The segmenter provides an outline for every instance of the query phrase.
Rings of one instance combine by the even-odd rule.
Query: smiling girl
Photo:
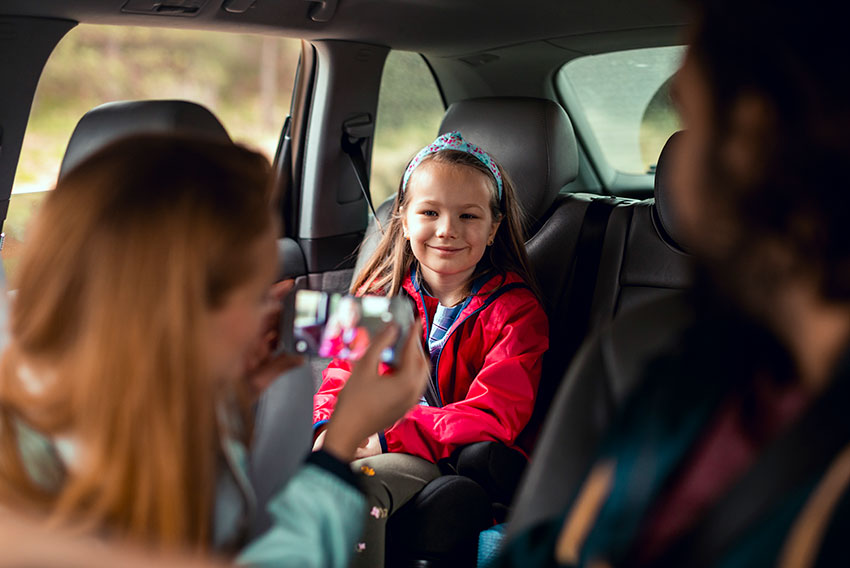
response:
[[[390,428],[372,435],[360,448],[354,465],[364,471],[372,505],[365,541],[358,548],[360,565],[379,566],[383,564],[385,519],[441,473],[435,463],[474,442],[494,441],[512,448],[531,415],[540,374],[541,357],[548,347],[548,320],[532,287],[522,236],[521,216],[512,185],[500,166],[485,151],[464,141],[459,131],[442,135],[416,155],[406,170],[393,206],[391,221],[377,249],[353,284],[352,293],[409,296],[423,324],[422,340],[431,358],[431,380],[421,403]],[[350,368],[346,361],[334,360],[324,372],[323,383],[314,399],[314,421],[317,433],[316,448],[323,444],[323,426],[333,413],[338,393],[348,379]]]

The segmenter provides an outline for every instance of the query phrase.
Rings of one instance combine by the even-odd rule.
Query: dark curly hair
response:
[[[850,164],[850,52],[843,4],[833,0],[802,4],[788,0],[694,0],[697,14],[689,55],[705,77],[713,108],[714,140],[707,160],[712,178],[706,185],[712,193],[703,200],[730,217],[738,228],[736,245],[730,255],[738,257],[739,265],[767,239],[779,244],[793,260],[782,274],[760,275],[763,281],[803,269],[816,276],[824,300],[850,301],[850,178],[847,171]],[[754,96],[764,103],[770,119],[755,178],[744,183],[725,172],[718,150],[730,132],[736,103],[746,96]]]

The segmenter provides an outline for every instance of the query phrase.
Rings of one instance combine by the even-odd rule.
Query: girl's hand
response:
[[[355,363],[346,385],[339,394],[335,410],[325,434],[323,448],[343,461],[351,461],[364,439],[390,426],[418,402],[425,387],[428,376],[428,362],[422,350],[419,332],[419,321],[411,325],[402,353],[400,364],[392,373],[379,375],[380,355],[384,349],[392,345],[397,336],[397,328],[389,325],[376,337],[360,360]]]
[[[360,446],[356,449],[354,458],[358,459],[370,457],[383,453],[378,434],[373,434],[363,441]]]
[[[294,285],[294,280],[290,279],[279,282],[273,285],[270,291],[266,314],[264,315],[259,340],[245,361],[245,374],[249,393],[254,398],[258,398],[267,387],[279,376],[283,373],[302,364],[303,358],[299,356],[281,352],[275,355],[279,341],[279,331],[282,300],[291,290]]]

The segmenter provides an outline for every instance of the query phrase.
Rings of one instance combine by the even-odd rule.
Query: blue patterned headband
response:
[[[460,132],[456,131],[446,133],[440,136],[433,142],[421,150],[412,160],[404,173],[402,185],[402,194],[406,191],[409,180],[413,172],[426,156],[445,150],[455,150],[464,152],[473,156],[486,166],[493,176],[496,182],[498,197],[501,201],[503,189],[502,177],[496,164],[490,156],[480,148],[463,140]]]

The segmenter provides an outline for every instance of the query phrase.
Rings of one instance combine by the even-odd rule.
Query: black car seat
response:
[[[550,332],[556,339],[566,334],[578,336],[571,350],[561,349],[555,362],[548,353],[543,363],[550,369],[540,381],[544,399],[550,399],[571,355],[576,351],[587,330],[575,322],[589,318],[566,316],[565,311],[577,311],[566,306],[564,290],[571,290],[581,310],[588,307],[594,286],[583,292],[573,285],[573,274],[597,273],[598,264],[575,266],[576,249],[580,244],[580,232],[591,223],[584,223],[590,204],[600,196],[562,194],[563,187],[575,179],[578,172],[577,142],[570,120],[561,106],[551,100],[520,97],[488,97],[455,102],[447,110],[438,133],[458,130],[468,140],[485,149],[504,167],[514,182],[518,201],[526,215],[529,258],[549,316]],[[395,196],[390,196],[375,210],[380,224],[371,219],[358,252],[354,272],[356,278],[380,240],[380,226],[386,226]],[[523,434],[523,446],[530,447],[549,405],[537,403],[531,423]],[[513,485],[506,482],[498,493],[511,496]],[[607,205],[630,201],[613,198],[602,199]],[[593,244],[601,247],[604,226]],[[595,251],[585,257],[598,258],[601,252]]]
[[[659,159],[656,173],[655,200],[621,205],[622,211],[614,210],[606,239],[598,284],[593,303],[598,321],[613,320],[584,344],[569,369],[551,407],[532,460],[519,489],[509,521],[508,538],[525,528],[562,512],[572,497],[592,460],[599,442],[621,404],[636,385],[648,360],[672,342],[691,320],[692,312],[684,290],[690,286],[692,276],[689,259],[679,244],[685,241],[670,204],[669,161],[682,135],[678,132],[667,143]]]
[[[270,521],[264,505],[285,483],[296,470],[309,452],[312,437],[311,420],[313,385],[309,366],[304,366],[288,373],[285,380],[278,380],[267,389],[256,406],[253,441],[250,457],[250,475],[257,501],[254,517],[249,519],[249,535],[256,536],[268,528]],[[94,108],[83,116],[76,127],[70,140],[61,166],[60,177],[97,150],[118,139],[128,135],[153,132],[197,136],[229,142],[230,138],[220,121],[205,107],[191,102],[175,100],[145,100],[108,103]],[[221,481],[217,490],[217,516],[231,515],[235,517],[243,514],[241,498],[237,488],[223,486]],[[220,547],[234,543],[216,542]],[[218,541],[219,534],[212,537]]]
[[[388,566],[409,561],[411,557],[438,559],[438,565],[468,566],[473,563],[478,532],[492,523],[494,512],[504,511],[511,500],[526,462],[522,455],[494,442],[484,442],[465,447],[448,466],[459,474],[443,476],[431,483],[390,521],[388,528]],[[545,224],[562,189],[576,177],[578,168],[577,144],[570,120],[559,104],[544,99],[512,97],[474,99],[453,103],[441,123],[440,133],[457,130],[469,141],[484,148],[506,169],[516,186],[518,199],[528,218],[528,236],[532,235]],[[355,276],[361,269],[381,238],[377,224],[372,219],[358,254]],[[378,206],[377,215],[385,226],[392,205],[393,197]],[[557,247],[567,259],[572,253],[560,242]]]
[[[557,197],[551,217],[527,243],[528,254],[547,302],[550,324],[550,350],[546,353],[534,416],[523,435],[534,440],[549,410],[549,406],[577,350],[589,335],[607,324],[620,312],[650,299],[663,297],[690,286],[693,277],[691,259],[680,243],[679,231],[673,221],[667,197],[669,190],[666,162],[676,139],[675,134],[665,147],[658,160],[654,198],[640,201],[586,194],[564,194]]]
[[[653,299],[667,296],[690,285],[693,277],[692,260],[688,254],[682,232],[676,221],[670,201],[669,162],[683,133],[675,133],[668,140],[657,161],[654,198],[613,208],[602,251],[602,258],[593,299],[591,328],[610,321],[619,312]]]

